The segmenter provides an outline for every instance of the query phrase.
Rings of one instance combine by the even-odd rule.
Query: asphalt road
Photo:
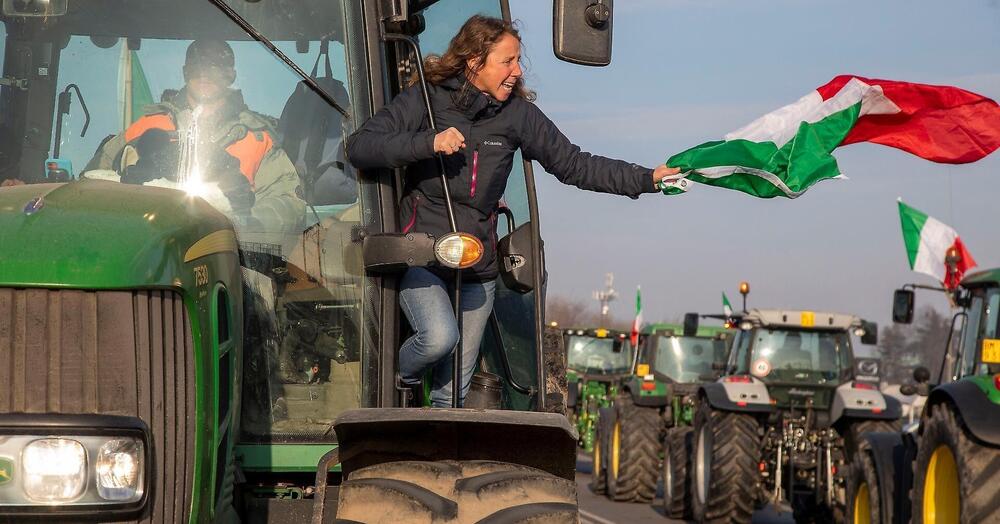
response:
[[[589,489],[592,467],[590,457],[580,453],[577,458],[576,482],[578,487],[578,497],[582,524],[658,524],[681,523],[686,521],[667,519],[664,514],[659,489],[658,494],[652,505],[613,502],[606,497],[593,494]],[[754,513],[753,524],[795,524],[790,513],[778,514],[769,508]]]

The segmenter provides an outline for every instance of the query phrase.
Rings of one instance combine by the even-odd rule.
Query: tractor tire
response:
[[[659,458],[661,418],[658,409],[641,407],[634,404],[630,395],[625,394],[618,397],[614,402],[615,418],[609,426],[607,461],[607,494],[613,501],[622,502],[651,503],[656,494],[656,486],[659,474]]]
[[[914,479],[912,498],[912,518],[914,524],[935,524],[945,522],[959,522],[963,524],[990,522],[1000,522],[1000,505],[996,501],[1000,484],[1000,448],[987,446],[974,439],[965,429],[961,413],[957,413],[949,402],[931,406],[928,417],[921,422],[921,437],[914,466]],[[988,416],[982,412],[977,416]]]
[[[734,523],[750,523],[756,500],[755,488],[759,481],[758,465],[761,456],[760,423],[753,415],[712,409],[707,401],[701,401],[696,414],[693,434],[694,452],[691,458],[691,490],[692,514],[696,521],[715,524]]]
[[[606,432],[602,430],[602,425],[598,419],[595,429],[595,433],[592,454],[592,465],[591,480],[589,485],[591,492],[597,495],[605,495],[607,490],[606,469],[606,464],[605,460],[607,447],[606,438]]]
[[[403,523],[407,524],[442,523],[448,524],[575,523],[579,520],[575,483],[534,468],[508,463],[489,461],[402,461],[379,464],[354,471],[340,487],[337,519],[367,524]]]
[[[669,430],[664,440],[663,459],[663,508],[666,516],[672,519],[689,519],[691,515],[689,468],[689,461],[693,448],[693,428],[689,426],[680,426]]]
[[[847,471],[847,497],[847,508],[845,521],[857,524],[878,524],[882,522],[882,512],[879,479],[872,456],[866,449],[856,453]]]
[[[863,420],[854,423],[849,426],[844,439],[845,441],[845,449],[849,456],[849,460],[853,459],[853,455],[858,451],[866,447],[863,443],[863,436],[867,433],[898,433],[902,430],[900,421],[878,420]]]

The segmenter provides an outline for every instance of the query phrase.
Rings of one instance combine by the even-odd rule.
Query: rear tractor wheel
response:
[[[650,503],[655,496],[659,465],[659,438],[661,419],[658,409],[635,406],[630,395],[625,394],[615,400],[615,419],[610,425],[609,446],[607,450],[607,493],[614,501],[627,502]]]
[[[408,524],[440,523],[455,524],[505,524],[537,522],[576,523],[579,519],[575,483],[534,468],[507,463],[488,461],[442,461],[436,462],[405,461],[379,464],[354,471],[340,488],[337,519],[367,524],[403,523]]]
[[[750,523],[755,504],[755,487],[759,481],[757,469],[761,453],[758,421],[754,416],[742,413],[716,410],[703,400],[699,405],[694,424],[694,452],[691,458],[692,510],[695,521],[717,523]]]
[[[922,433],[914,466],[914,485],[912,501],[913,524],[924,524],[1000,522],[1000,506],[996,501],[1000,479],[1000,449],[984,445],[972,438],[967,432],[962,421],[962,414],[956,412],[950,404],[942,403],[931,407],[930,416],[922,422]]]
[[[594,436],[594,441],[592,453],[592,468],[590,485],[589,487],[594,494],[601,495],[605,494],[607,489],[606,470],[606,464],[604,460],[605,451],[607,450],[606,436],[602,430],[600,422],[595,425]]]
[[[664,440],[663,459],[663,507],[666,515],[673,519],[689,519],[691,514],[689,468],[690,457],[693,450],[693,428],[689,426],[680,426],[669,430]]]

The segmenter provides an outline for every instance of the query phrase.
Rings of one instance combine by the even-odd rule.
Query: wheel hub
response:
[[[954,456],[950,448],[946,444],[941,444],[935,449],[930,458],[924,479],[923,522],[930,524],[942,524],[959,522],[960,510],[959,478]]]
[[[858,488],[853,501],[853,524],[870,524],[871,520],[871,515],[869,501],[869,487],[867,482],[861,482]]]

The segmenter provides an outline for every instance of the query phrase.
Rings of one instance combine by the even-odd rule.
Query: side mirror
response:
[[[874,322],[865,321],[862,323],[864,334],[860,338],[861,343],[867,345],[876,345],[878,342],[878,325]]]
[[[930,374],[929,369],[923,366],[919,366],[914,369],[913,374],[914,381],[918,384],[924,384],[929,382],[930,378]]]
[[[696,336],[698,330],[699,320],[699,315],[696,313],[686,313],[684,317],[683,326],[683,336]]]
[[[553,49],[557,58],[572,63],[594,66],[605,66],[610,64],[612,45],[612,22],[613,0],[554,0],[553,5]]]
[[[861,381],[878,383],[880,379],[880,369],[881,363],[880,359],[868,358],[857,358],[855,366],[855,378]]]
[[[915,298],[913,290],[899,289],[894,290],[892,316],[893,322],[904,324],[910,324],[913,319]]]

